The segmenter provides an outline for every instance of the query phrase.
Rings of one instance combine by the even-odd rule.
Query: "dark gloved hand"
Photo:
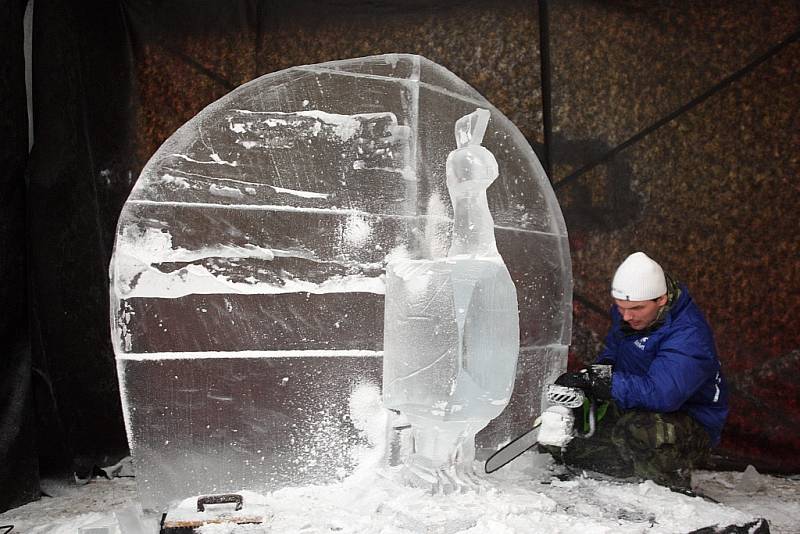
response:
[[[592,397],[597,400],[611,400],[611,388],[612,366],[604,364],[596,364],[576,372],[568,372],[561,375],[556,379],[555,384],[558,385],[582,390]]]
[[[583,390],[587,392],[592,388],[587,369],[583,369],[577,372],[568,372],[564,373],[557,378],[554,383],[556,385]]]

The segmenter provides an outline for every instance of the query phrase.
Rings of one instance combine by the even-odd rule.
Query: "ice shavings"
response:
[[[264,283],[260,282],[248,283],[233,282],[226,278],[210,272],[204,267],[196,265],[189,265],[173,273],[165,273],[153,268],[143,270],[133,286],[121,296],[127,298],[142,297],[165,298],[177,298],[192,294],[267,294],[290,293],[309,293],[313,294],[358,292],[382,294],[386,291],[383,278],[357,275],[335,277],[320,283],[311,282],[299,279],[286,279],[280,284]]]
[[[415,180],[415,172],[407,160],[411,132],[410,127],[398,124],[396,114],[389,112],[344,115],[315,110],[292,112],[262,112],[243,110],[232,110],[227,114],[228,130],[235,135],[234,143],[248,150],[259,148],[273,150],[298,149],[314,153],[314,147],[324,145],[326,153],[339,152],[343,158],[352,160],[352,168],[356,170],[369,169],[400,173],[405,180]]]
[[[301,477],[322,467],[335,475],[337,479],[343,479],[352,468],[352,458],[346,453],[354,447],[354,440],[346,426],[342,424],[345,416],[333,405],[307,413],[302,423],[308,433],[305,439],[297,445],[296,456],[290,460],[297,475]]]
[[[194,159],[184,154],[175,154],[170,155],[190,162],[200,164],[206,164],[227,165],[233,167],[238,167],[238,162],[231,162],[223,160],[217,153],[212,153],[208,156],[212,159],[209,161],[202,161]]]
[[[368,219],[358,214],[352,214],[347,220],[345,224],[344,235],[346,241],[349,245],[359,247],[364,245],[367,241],[371,233],[372,228]]]
[[[236,188],[212,184],[209,188],[209,193],[216,196],[229,198],[238,199],[244,198],[244,194],[240,190]]]
[[[313,350],[257,350],[223,351],[185,352],[159,352],[137,353],[126,353],[117,355],[117,360],[132,360],[136,361],[151,360],[239,359],[260,358],[326,358],[330,357],[357,358],[382,358],[382,351],[359,350],[327,350],[315,349]],[[290,380],[287,376],[281,379],[281,385],[285,385]]]
[[[178,189],[192,189],[196,191],[208,190],[209,193],[215,196],[237,199],[243,199],[245,194],[253,196],[257,194],[260,189],[267,188],[278,194],[284,194],[307,199],[328,199],[331,194],[304,190],[293,189],[262,183],[217,176],[211,176],[176,168],[168,168],[169,172],[161,174],[158,181],[159,185],[163,185]],[[231,185],[220,185],[221,181]]]
[[[304,198],[316,198],[325,199],[329,197],[329,195],[324,193],[320,193],[308,191],[302,191],[290,189],[274,186],[270,186],[275,192],[288,194]]]
[[[400,169],[385,167],[369,167],[365,161],[361,160],[355,160],[352,165],[353,170],[369,170],[389,172],[399,172],[404,180],[411,181],[417,181],[416,171],[408,165]]]
[[[250,140],[256,146],[279,148],[294,146],[311,137],[323,137],[336,138],[340,143],[349,141],[364,131],[364,124],[373,125],[382,124],[384,129],[391,126],[393,133],[407,138],[407,128],[397,128],[397,118],[392,112],[345,115],[314,110],[294,112],[263,112],[244,110],[232,110],[227,118],[230,131],[247,137],[235,140],[239,144]]]
[[[162,183],[176,186],[179,188],[187,189],[191,187],[190,183],[186,178],[173,175],[166,173],[161,175],[161,179]]]
[[[671,534],[719,525],[743,524],[753,518],[767,516],[773,533],[794,533],[800,518],[800,480],[767,476],[767,493],[759,495],[744,495],[732,490],[739,472],[698,472],[696,477],[705,489],[716,488],[710,495],[725,504],[717,504],[698,498],[691,498],[647,484],[633,484],[580,478],[565,482],[552,478],[555,469],[549,456],[530,452],[524,454],[509,466],[490,476],[482,491],[432,497],[417,489],[404,487],[391,479],[391,470],[376,476],[374,472],[358,471],[341,482],[325,486],[292,487],[248,499],[271,512],[267,525],[248,525],[220,524],[201,527],[203,534],[240,534],[258,532],[322,532],[408,534],[423,532],[445,532],[449,534],[521,534],[530,532],[602,534]],[[42,479],[42,488],[50,497],[1,513],[2,524],[15,524],[15,530],[31,534],[72,534],[100,520],[117,518],[122,526],[133,525],[131,532],[157,532],[160,515],[144,516],[138,506],[135,482],[132,478],[97,479],[81,487],[65,480]]]
[[[264,495],[263,505],[273,513],[267,527],[272,532],[325,532],[414,534],[424,532],[443,532],[455,534],[519,534],[527,532],[613,534],[672,534],[715,525],[743,524],[754,519],[747,514],[726,506],[677,494],[650,482],[627,484],[580,478],[566,482],[550,478],[552,466],[534,453],[527,453],[516,461],[517,470],[503,470],[482,480],[480,490],[436,496],[402,485],[391,468],[378,472],[358,471],[338,484],[286,488]],[[229,526],[228,532],[235,534],[251,532],[248,526]],[[209,527],[201,527],[201,533],[223,532]]]
[[[365,379],[357,382],[352,389],[348,403],[349,418],[359,435],[359,441],[350,450],[351,461],[355,471],[363,473],[371,473],[385,465],[388,444],[387,433],[390,412],[383,407],[381,400],[380,387],[371,381]]]
[[[417,177],[416,170],[409,166],[405,166],[401,171],[402,176],[404,180],[411,181],[417,181]]]
[[[349,140],[358,132],[361,127],[361,122],[359,119],[372,119],[386,115],[382,113],[351,115],[334,114],[316,110],[310,110],[296,113],[300,116],[313,118],[317,120],[318,127],[321,131],[321,124],[334,125],[333,133],[343,141]],[[392,116],[394,122],[396,123],[396,119]]]
[[[250,258],[259,258],[271,260],[276,256],[301,255],[307,257],[312,257],[310,252],[304,254],[296,251],[275,250],[250,244],[240,245],[227,245],[221,244],[196,250],[189,250],[181,247],[173,248],[171,235],[168,231],[150,227],[143,229],[133,226],[126,226],[118,236],[116,246],[118,252],[126,256],[138,259],[141,263],[189,262],[209,257]]]
[[[302,250],[291,251],[272,249],[251,245],[217,245],[195,250],[172,247],[172,238],[169,232],[152,228],[141,231],[134,227],[126,227],[118,238],[114,268],[116,272],[116,292],[123,298],[142,297],[175,298],[191,294],[239,293],[243,294],[309,293],[316,294],[349,292],[384,293],[385,287],[380,264],[345,264],[319,261],[311,252]],[[301,262],[309,262],[317,267],[315,280],[306,279],[283,267],[270,265],[277,258],[291,260],[286,266]],[[353,231],[355,240],[363,238],[363,231],[356,223]],[[250,260],[249,264],[241,266],[241,260]]]
[[[118,329],[119,335],[111,339],[115,346],[115,350],[131,351],[132,347],[132,333],[129,326],[136,313],[128,302],[122,302],[119,309],[114,315],[113,320],[113,325]],[[120,387],[123,388],[124,384],[120,381]]]

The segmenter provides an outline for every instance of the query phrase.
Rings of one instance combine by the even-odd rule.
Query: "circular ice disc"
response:
[[[125,418],[143,505],[151,509],[206,491],[264,490],[285,485],[336,480],[349,472],[369,439],[351,423],[350,398],[357,389],[380,385],[386,263],[392,258],[435,259],[446,256],[453,222],[445,175],[446,156],[456,147],[454,122],[480,107],[491,114],[482,143],[497,158],[499,175],[487,192],[498,246],[516,287],[520,311],[520,372],[529,387],[524,402],[511,404],[522,410],[492,442],[506,441],[537,401],[544,370],[560,368],[570,339],[571,275],[566,230],[556,198],[534,152],[516,127],[474,89],[444,68],[420,56],[399,54],[360,58],[292,68],[255,79],[208,106],[171,136],[146,164],[121,212],[110,269],[111,325]]]

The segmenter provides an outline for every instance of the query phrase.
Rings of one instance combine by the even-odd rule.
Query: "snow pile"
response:
[[[684,533],[711,525],[742,524],[764,514],[772,520],[772,533],[792,533],[800,522],[800,482],[762,475],[759,493],[745,495],[736,489],[741,473],[700,473],[696,483],[700,488],[717,490],[712,496],[729,504],[719,504],[697,497],[692,498],[672,492],[649,481],[637,484],[580,477],[566,482],[554,477],[559,471],[549,456],[528,452],[507,467],[490,476],[481,477],[478,490],[449,495],[430,495],[418,489],[403,486],[394,480],[392,468],[379,471],[361,471],[335,485],[286,488],[263,496],[259,501],[270,511],[269,523],[261,525],[216,524],[200,527],[202,534],[236,534],[257,532],[306,533],[327,532],[401,534],[431,533],[466,534],[488,533],[505,534],[538,532],[595,534],[654,533]],[[90,525],[101,524],[110,518],[119,520],[121,534],[142,534],[156,531],[156,517],[148,517],[149,524],[139,524],[138,529],[122,526],[124,519],[130,526],[136,504],[135,485],[131,479],[97,480],[86,486],[49,490],[54,496],[0,515],[0,524],[15,524],[15,532],[39,534],[75,533]]]

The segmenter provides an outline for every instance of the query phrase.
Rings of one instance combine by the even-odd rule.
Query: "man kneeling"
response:
[[[605,350],[599,355],[595,364],[579,372],[562,374],[556,381],[557,385],[582,389],[599,403],[597,428],[592,438],[572,440],[560,456],[566,464],[615,476],[645,478],[673,488],[690,489],[691,470],[704,462],[711,447],[717,445],[728,411],[727,387],[721,373],[712,331],[684,285],[677,283],[654,261],[642,252],[635,252],[618,267],[613,279],[611,293],[615,303],[611,310],[612,326],[605,340]]]

